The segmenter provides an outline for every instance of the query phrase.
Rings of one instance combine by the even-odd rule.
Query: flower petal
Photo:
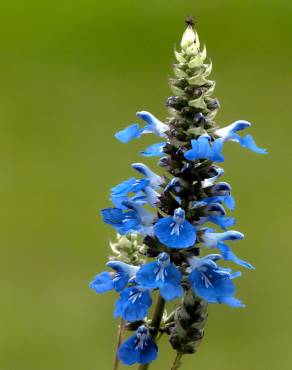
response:
[[[162,218],[158,220],[154,226],[154,233],[160,241],[162,243],[167,246],[171,248],[178,248],[176,249],[192,247],[196,241],[196,232],[195,227],[186,220],[180,225],[180,229],[179,234],[173,232],[173,228],[174,222],[172,217],[168,217],[166,218]]]
[[[112,277],[109,272],[103,272],[103,273],[96,275],[92,282],[90,282],[89,287],[95,291],[97,293],[103,293],[112,290],[114,287],[114,285]]]
[[[164,146],[165,146],[165,142],[161,142],[163,143],[157,143],[152,145],[148,147],[143,151],[141,153],[142,155],[147,157],[154,156],[162,156],[165,154],[163,150]]]
[[[135,138],[140,138],[142,133],[142,131],[139,126],[138,124],[133,124],[122,130],[120,131],[115,134],[115,137],[120,141],[124,143],[128,143],[130,141]]]

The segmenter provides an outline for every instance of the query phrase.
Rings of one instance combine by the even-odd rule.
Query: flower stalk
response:
[[[121,317],[118,331],[117,348],[115,353],[115,357],[114,361],[113,370],[118,370],[119,368],[120,361],[118,355],[118,349],[121,345],[123,341],[124,337],[125,329],[125,323],[123,319]]]
[[[179,368],[181,365],[181,361],[183,354],[181,352],[177,352],[177,354],[175,358],[174,362],[171,368],[171,370],[175,370],[179,369]]]

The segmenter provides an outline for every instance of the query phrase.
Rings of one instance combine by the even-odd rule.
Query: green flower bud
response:
[[[192,26],[189,25],[186,29],[183,35],[181,43],[181,47],[184,51],[185,50],[191,45],[195,42],[196,38],[196,35],[192,27]]]

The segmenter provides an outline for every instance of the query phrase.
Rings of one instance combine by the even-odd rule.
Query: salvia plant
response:
[[[140,370],[146,369],[158,356],[157,340],[163,335],[167,335],[170,343],[176,354],[171,370],[179,369],[183,355],[196,352],[204,334],[208,304],[223,304],[233,307],[244,307],[243,303],[236,297],[234,281],[242,273],[222,266],[221,262],[227,261],[246,269],[255,269],[252,265],[236,255],[228,245],[229,241],[238,241],[245,237],[240,231],[228,230],[236,224],[234,218],[227,216],[225,208],[232,211],[235,205],[230,184],[220,179],[224,172],[217,164],[224,161],[222,150],[225,143],[232,141],[244,148],[263,155],[267,151],[258,147],[251,135],[239,136],[241,131],[252,126],[248,121],[239,120],[223,128],[218,127],[214,120],[220,106],[218,100],[213,97],[215,82],[209,79],[213,65],[206,61],[206,47],[201,48],[198,36],[193,27],[192,18],[187,18],[187,26],[182,38],[179,51],[175,51],[174,79],[169,80],[173,95],[167,99],[169,117],[164,123],[147,111],[139,111],[136,116],[146,123],[143,127],[135,123],[115,134],[116,138],[124,144],[147,133],[154,133],[161,141],[150,146],[140,153],[145,157],[159,157],[158,166],[165,170],[163,175],[156,174],[146,164],[135,163],[131,166],[140,178],[132,177],[110,189],[113,206],[102,210],[103,221],[117,230],[117,241],[111,244],[112,253],[107,264],[107,271],[97,275],[89,285],[97,294],[115,289],[118,295],[113,316],[121,318],[119,341],[114,369],[118,368],[119,362],[129,365],[138,364]],[[168,306],[175,308],[167,313],[165,304],[175,299],[176,303]],[[150,311],[153,301],[153,295],[157,295],[155,308]],[[122,340],[126,331],[132,331],[127,340]]]

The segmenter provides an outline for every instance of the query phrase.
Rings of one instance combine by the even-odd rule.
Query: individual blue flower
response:
[[[150,186],[150,179],[138,179],[132,178],[119,184],[111,189],[111,199],[116,207],[122,209],[126,209],[125,202],[129,200],[137,203],[138,204],[142,205],[147,203],[154,207],[158,201],[159,194]],[[129,199],[128,195],[129,193],[133,193],[136,195],[130,198]]]
[[[235,206],[235,202],[233,197],[231,195],[221,196],[214,196],[205,198],[202,200],[193,202],[193,208],[196,208],[204,206],[215,203],[224,203],[227,207],[229,210],[233,211]]]
[[[257,147],[257,146],[251,135],[247,135],[244,137],[238,136],[237,132],[242,130],[251,126],[251,123],[247,121],[241,120],[237,120],[239,121],[236,121],[230,125],[216,130],[215,134],[225,142],[226,141],[234,141],[239,143],[242,147],[247,148],[254,152],[261,154],[266,154],[268,150],[261,148]]]
[[[139,124],[133,124],[115,134],[115,137],[123,143],[127,143],[133,139],[136,138],[136,139],[140,138],[142,134],[147,133],[154,133],[161,137],[166,137],[165,132],[169,130],[168,126],[160,121],[156,118],[150,113],[145,111],[140,111],[136,115],[147,123],[143,128],[140,128]]]
[[[124,320],[131,322],[139,321],[144,319],[147,315],[149,309],[152,304],[152,300],[150,295],[149,290],[145,289],[140,286],[133,286],[123,290],[120,294],[120,298],[117,301],[115,307],[114,317],[117,317],[121,316]]]
[[[116,229],[119,234],[124,235],[135,231],[143,235],[152,235],[154,215],[135,202],[128,200],[123,203],[127,210],[123,210],[118,208],[106,208],[101,211],[104,222],[112,226]]]
[[[160,137],[167,137],[166,133],[169,129],[169,126],[163,123],[150,113],[146,111],[141,111],[136,113],[137,117],[145,121],[146,125],[143,129],[143,133],[153,133]]]
[[[208,197],[200,201],[193,202],[192,209],[198,209],[203,208],[199,212],[204,214],[199,217],[199,221],[196,222],[196,224],[201,225],[207,222],[211,222],[219,226],[224,230],[225,230],[229,227],[233,226],[236,222],[234,218],[226,216],[226,213],[224,208],[220,202],[213,203],[208,201]],[[216,200],[218,198],[213,198]]]
[[[126,208],[123,203],[128,200],[129,200],[128,194],[130,193],[134,193],[136,194],[143,190],[148,186],[149,186],[150,181],[146,179],[142,179],[138,180],[134,178],[130,178],[130,179],[123,182],[117,185],[111,189],[111,200],[116,207],[122,209],[126,209]]]
[[[107,266],[113,269],[115,273],[104,272],[100,274],[96,275],[92,282],[90,282],[89,287],[97,293],[102,293],[114,289],[118,292],[121,292],[128,284],[129,280],[134,277],[139,268],[136,266],[130,265],[120,261],[108,261]]]
[[[118,197],[119,196],[123,196],[131,192],[135,192],[136,193],[141,190],[142,190],[150,183],[149,180],[145,179],[138,180],[133,177],[117,185],[111,189],[111,192],[112,196]]]
[[[181,286],[182,275],[178,268],[174,264],[170,262],[170,258],[168,254],[163,252],[158,255],[157,260],[146,264],[142,266],[139,270],[136,275],[136,281],[142,286],[146,288],[153,289],[159,288],[160,294],[165,300],[172,300],[181,297],[183,293],[183,289]]]
[[[134,163],[131,167],[141,174],[147,179],[149,180],[150,184],[150,186],[154,188],[155,189],[159,188],[162,183],[163,185],[164,180],[163,178],[152,171],[149,167],[144,164],[140,163]]]
[[[220,201],[220,202],[224,202],[228,208],[228,209],[233,210],[235,206],[235,202],[234,199],[231,194],[231,185],[226,182],[221,182],[214,184],[210,189],[210,193],[212,194],[214,198],[212,199],[216,200],[216,199]]]
[[[233,307],[243,307],[242,302],[234,297],[235,291],[236,290],[232,280],[240,275],[240,272],[232,273],[229,269],[221,268],[215,262],[223,257],[213,254],[202,258],[194,257],[189,259],[190,267],[192,271],[189,276],[189,281],[192,288],[197,295],[210,303],[223,303]]]
[[[132,365],[136,363],[144,365],[154,361],[157,357],[158,352],[158,348],[156,344],[149,334],[149,330],[144,326],[140,326],[134,335],[130,337],[122,344],[118,350],[118,358],[126,365]]]
[[[203,134],[197,139],[191,140],[192,148],[184,153],[185,159],[189,160],[208,159],[217,162],[223,162],[224,158],[222,154],[223,141],[220,139],[214,140],[216,141],[211,142],[211,137],[207,134]]]
[[[160,142],[162,143],[157,143],[152,145],[148,147],[143,151],[142,150],[141,154],[146,157],[155,156],[162,156],[166,153],[164,153],[164,148],[166,143],[164,142]]]
[[[232,217],[225,216],[221,215],[222,216],[216,215],[217,216],[213,215],[212,216],[208,216],[207,221],[208,221],[217,225],[223,230],[225,231],[226,229],[235,225],[236,224],[236,220]]]
[[[155,223],[154,228],[154,234],[159,240],[163,244],[171,248],[176,248],[176,249],[192,247],[196,241],[196,230],[194,226],[190,222],[185,219],[185,211],[181,208],[177,208],[174,212],[173,217],[167,217],[161,218]]]
[[[204,244],[208,248],[218,248],[220,251],[224,260],[229,260],[239,265],[249,269],[254,269],[254,267],[249,263],[237,257],[232,251],[229,246],[224,243],[224,241],[229,240],[241,240],[245,237],[243,234],[237,231],[230,230],[222,233],[215,233],[213,229],[206,229],[200,238]]]

